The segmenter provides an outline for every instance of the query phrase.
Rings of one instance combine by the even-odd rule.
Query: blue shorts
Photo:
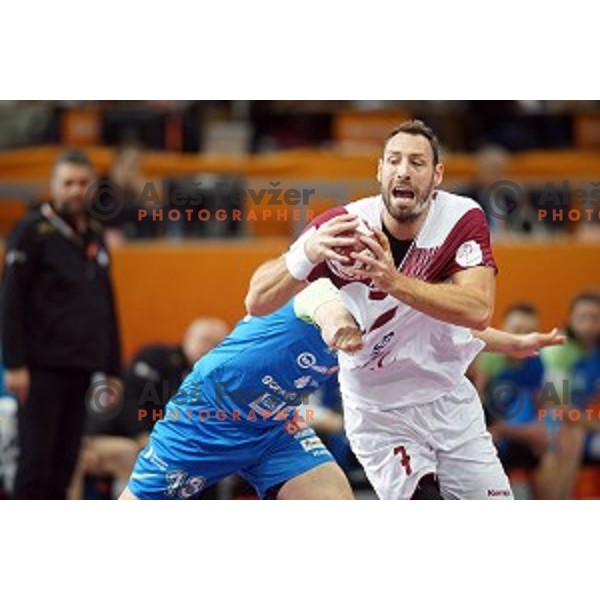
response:
[[[234,473],[238,474],[253,485],[261,499],[271,497],[270,490],[317,466],[335,460],[312,429],[299,417],[284,421],[279,421],[260,427],[241,421],[209,419],[204,421],[182,417],[177,420],[163,419],[156,424],[145,448],[140,452],[128,485],[130,491],[139,499],[191,499],[199,495],[203,489]]]

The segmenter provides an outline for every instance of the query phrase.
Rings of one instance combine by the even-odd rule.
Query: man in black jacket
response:
[[[20,398],[18,419],[20,455],[14,497],[63,499],[78,455],[85,416],[85,402],[93,374],[98,373],[105,378],[117,377],[120,369],[120,345],[109,266],[109,257],[100,226],[90,219],[86,211],[86,194],[95,176],[94,167],[85,154],[71,150],[60,156],[53,168],[50,185],[52,200],[29,213],[12,231],[7,242],[3,286],[2,319],[3,357],[6,370],[6,387]]]

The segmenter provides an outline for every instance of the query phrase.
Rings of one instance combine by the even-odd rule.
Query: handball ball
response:
[[[374,257],[372,252],[360,239],[360,235],[374,237],[374,233],[365,221],[361,221],[355,231],[355,242],[353,246],[342,246],[333,249],[339,254],[349,257],[351,253],[356,253],[360,255]],[[362,279],[350,271],[350,268],[365,268],[366,266],[359,256],[355,260],[348,263],[343,263],[337,260],[331,259],[327,259],[327,264],[332,272],[339,277],[350,282]],[[344,237],[348,234],[343,234]]]

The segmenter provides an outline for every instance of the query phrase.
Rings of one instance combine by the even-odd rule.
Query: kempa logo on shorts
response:
[[[488,497],[495,497],[502,496],[507,497],[511,495],[510,491],[505,489],[501,490],[498,490],[488,489],[487,492]]]
[[[316,357],[312,353],[308,352],[304,352],[298,355],[296,360],[297,364],[300,368],[307,369],[313,367],[316,363]]]

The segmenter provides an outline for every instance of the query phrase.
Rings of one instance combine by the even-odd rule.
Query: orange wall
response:
[[[113,274],[116,290],[125,356],[129,355],[143,344],[159,341],[178,342],[190,320],[202,316],[220,316],[232,327],[245,313],[243,302],[250,277],[256,267],[263,262],[282,253],[289,243],[285,238],[264,241],[197,243],[190,243],[174,245],[158,243],[142,244],[131,244],[112,250],[113,264]]]
[[[244,313],[243,301],[251,273],[260,263],[283,252],[288,244],[287,239],[277,239],[229,243],[191,243],[178,245],[156,244],[132,244],[113,251],[113,266],[126,356],[142,344],[162,340],[175,342],[179,340],[187,324],[196,316],[213,315],[222,317],[232,326]],[[544,328],[563,324],[570,298],[580,290],[600,285],[600,245],[565,243],[523,244],[513,243],[509,245],[495,244],[495,254],[500,269],[496,308],[496,325],[507,304],[522,300],[533,301],[540,309]]]
[[[600,244],[588,244],[563,241],[564,242],[494,244],[494,253],[499,269],[497,281],[497,294],[494,324],[499,326],[503,312],[509,304],[523,300],[533,302],[540,311],[544,329],[563,325],[567,315],[569,302],[573,296],[583,290],[593,288],[600,292]]]

